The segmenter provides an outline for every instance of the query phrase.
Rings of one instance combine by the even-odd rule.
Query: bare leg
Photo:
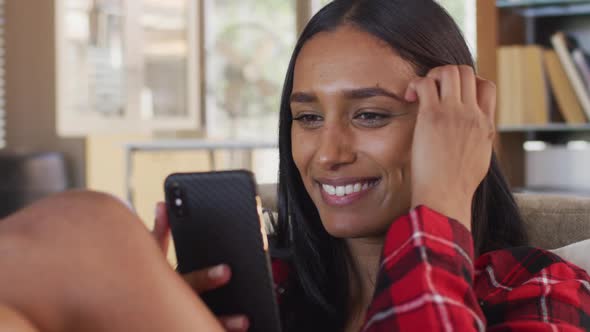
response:
[[[45,331],[187,331],[195,330],[214,331],[222,330],[214,317],[200,300],[175,272],[169,266],[157,245],[136,215],[117,200],[107,195],[90,192],[69,192],[43,200],[0,222],[0,302],[29,318],[38,329]]]

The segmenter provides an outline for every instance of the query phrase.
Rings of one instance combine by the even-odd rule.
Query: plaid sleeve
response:
[[[393,223],[387,234],[374,298],[369,308],[363,331],[468,331],[473,330],[484,331],[486,322],[473,289],[473,243],[471,235],[467,229],[458,222],[431,210],[421,205]]]
[[[290,270],[288,263],[280,259],[272,259],[271,263],[275,294],[278,303],[280,304],[282,299],[282,294],[284,293],[287,281],[289,276]]]
[[[590,331],[590,278],[585,271],[550,252],[530,247],[519,247],[488,253],[479,258],[475,264],[476,276],[474,288],[480,299],[480,304],[487,318],[489,331]]]

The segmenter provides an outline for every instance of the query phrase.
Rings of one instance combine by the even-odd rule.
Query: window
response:
[[[311,0],[312,10],[313,13],[315,13],[318,11],[330,2],[333,0]]]
[[[85,136],[91,134],[134,134],[157,130],[195,129],[199,127],[198,60],[199,41],[197,31],[199,13],[198,0],[55,0],[56,38],[57,103],[58,133],[65,136]]]
[[[475,0],[437,0],[450,14],[461,28],[473,55],[476,56],[476,4]]]
[[[285,73],[296,38],[296,17],[295,0],[205,0],[204,16],[206,85],[205,89],[207,136],[238,139],[249,138],[275,140],[278,135],[278,113],[282,86]]]
[[[143,118],[174,117],[185,117],[191,108],[190,101],[191,96],[188,92],[187,86],[195,87],[189,80],[196,75],[191,72],[190,63],[190,51],[187,40],[192,39],[190,26],[191,16],[196,16],[190,1],[182,0],[143,0],[143,7],[141,11],[140,24],[143,34],[143,70],[144,76],[141,94],[141,110]]]

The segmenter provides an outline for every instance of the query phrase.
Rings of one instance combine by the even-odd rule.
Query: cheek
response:
[[[293,127],[291,131],[291,144],[293,160],[303,179],[305,182],[305,177],[311,161],[313,156],[313,144],[312,146],[313,139],[310,139],[310,135],[304,134],[297,128]]]
[[[360,145],[367,155],[370,155],[373,160],[378,163],[382,169],[388,171],[405,170],[409,171],[409,167],[411,159],[411,150],[413,138],[413,126],[407,125],[391,125],[370,135],[366,135],[359,140]]]

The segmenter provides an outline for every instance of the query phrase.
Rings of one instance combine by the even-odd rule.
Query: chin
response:
[[[371,237],[383,235],[388,229],[388,225],[374,225],[370,223],[366,220],[375,220],[375,219],[364,217],[352,216],[340,217],[329,215],[331,216],[323,216],[320,214],[323,226],[330,235],[336,238],[348,239],[352,238]]]

